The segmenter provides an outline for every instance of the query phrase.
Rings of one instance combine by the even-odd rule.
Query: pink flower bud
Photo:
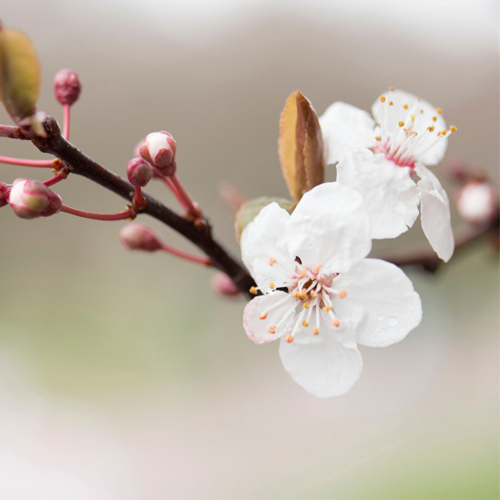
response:
[[[212,290],[222,295],[227,296],[233,296],[240,295],[241,291],[237,288],[233,281],[223,272],[218,271],[214,273],[212,278],[211,283]]]
[[[36,218],[41,216],[45,217],[56,214],[60,210],[62,203],[60,197],[49,189],[41,182],[35,180],[21,179],[16,179],[11,187],[9,197],[9,203],[16,215],[21,218],[28,219]]]
[[[131,250],[142,250],[152,252],[162,249],[162,242],[160,236],[155,231],[148,227],[137,223],[131,223],[121,228],[119,235],[120,240],[124,247]]]
[[[54,93],[56,98],[61,105],[72,105],[79,97],[81,90],[81,83],[77,73],[68,69],[62,69],[55,75],[54,82]]]
[[[127,167],[127,174],[129,182],[134,186],[145,187],[149,182],[153,176],[153,169],[150,164],[141,158],[134,158],[128,162]]]
[[[469,223],[478,224],[487,223],[497,216],[499,207],[498,204],[498,194],[494,186],[490,183],[477,181],[469,181],[461,190],[457,198],[457,209],[462,218]]]
[[[0,182],[0,207],[2,207],[8,204],[10,186],[4,183]]]
[[[175,160],[176,148],[176,142],[169,133],[162,131],[148,134],[140,150],[140,155],[157,169],[164,176],[171,176],[175,174],[176,168]]]

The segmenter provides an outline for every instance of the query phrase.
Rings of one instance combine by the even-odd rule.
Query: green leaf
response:
[[[281,198],[269,197],[261,197],[249,201],[243,204],[238,211],[236,215],[235,228],[237,240],[240,241],[241,235],[244,229],[249,223],[253,221],[264,207],[274,202],[278,203],[279,206],[291,213],[295,207],[295,203],[293,201]]]
[[[0,30],[0,98],[10,115],[17,121],[34,114],[40,90],[40,66],[36,52],[31,42],[24,34],[12,29]]]

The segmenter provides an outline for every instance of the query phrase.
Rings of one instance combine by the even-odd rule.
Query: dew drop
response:
[[[385,317],[384,319],[384,316],[380,315],[377,316],[378,321],[382,321],[380,322],[384,321]]]
[[[388,322],[389,326],[394,327],[398,325],[399,323],[399,319],[395,317],[389,317]]]

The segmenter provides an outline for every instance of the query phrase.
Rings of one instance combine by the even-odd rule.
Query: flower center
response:
[[[450,133],[458,130],[453,126],[448,129],[437,130],[435,126],[439,114],[443,113],[439,107],[431,111],[421,104],[421,100],[417,99],[413,105],[405,104],[396,109],[389,92],[388,99],[383,94],[379,99],[382,106],[380,124],[380,135],[376,136],[377,142],[373,148],[373,152],[384,153],[386,158],[398,166],[414,168],[417,160],[424,154]]]
[[[260,319],[266,319],[270,310],[283,305],[287,304],[284,314],[278,323],[269,327],[268,331],[272,334],[293,314],[296,318],[291,333],[286,336],[286,342],[293,342],[295,336],[301,325],[307,329],[310,325],[313,335],[319,335],[321,322],[329,321],[333,326],[337,327],[341,324],[334,311],[332,299],[336,296],[342,299],[347,295],[346,291],[333,288],[334,281],[339,273],[326,273],[322,271],[322,265],[318,264],[313,270],[298,264],[292,276],[281,283],[270,283],[270,288],[274,290],[279,289],[288,289],[288,295],[260,314]],[[276,259],[270,258],[270,265],[276,264]]]

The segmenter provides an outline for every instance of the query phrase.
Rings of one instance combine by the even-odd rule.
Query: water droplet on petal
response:
[[[389,317],[388,322],[389,326],[394,327],[398,325],[399,323],[399,319],[395,317]]]
[[[380,315],[377,316],[378,321],[382,321],[380,322],[384,321],[385,317],[384,319],[384,316]]]

